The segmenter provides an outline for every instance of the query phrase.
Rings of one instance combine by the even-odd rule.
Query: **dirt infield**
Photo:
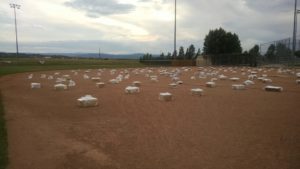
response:
[[[237,83],[229,80],[216,80],[217,88],[206,88],[205,83],[213,77],[190,79],[198,71],[196,67],[189,70],[182,69],[179,77],[184,83],[173,90],[167,85],[172,82],[170,77],[158,74],[159,68],[154,68],[152,73],[139,71],[137,75],[129,68],[130,78],[118,84],[108,84],[109,80],[117,76],[123,69],[117,69],[115,74],[111,75],[109,69],[103,70],[101,77],[106,84],[105,88],[97,88],[94,81],[83,79],[84,70],[79,71],[76,77],[71,71],[60,71],[61,75],[68,73],[77,85],[66,91],[55,91],[53,87],[55,80],[41,79],[40,74],[52,75],[56,72],[44,72],[34,73],[33,79],[27,80],[28,73],[7,76],[0,79],[0,88],[3,94],[7,123],[9,147],[10,169],[232,169],[295,169],[300,168],[300,85],[295,84],[296,76],[288,73],[278,73],[276,69],[269,69],[257,70],[259,75],[267,73],[273,84],[283,86],[283,92],[267,92],[261,89],[266,85],[258,80],[254,80],[255,84],[242,91],[231,90],[231,84],[241,83],[246,80],[249,73],[245,68],[246,75],[241,75],[241,68],[233,69],[224,72],[223,68],[207,68],[199,71],[209,72],[216,71],[229,77],[241,77]],[[99,99],[99,106],[88,108],[79,108],[76,103],[77,98],[87,94],[91,94]],[[124,88],[137,80],[142,82],[140,94],[125,94]],[[170,102],[158,101],[159,92],[171,92],[175,98]],[[204,95],[200,97],[191,95],[190,89],[196,87],[204,89]],[[42,88],[34,90],[30,88],[30,82],[38,82],[42,83]],[[158,82],[151,82],[145,74],[158,75]],[[97,70],[92,70],[86,75],[97,76]],[[169,72],[176,68],[167,68]]]

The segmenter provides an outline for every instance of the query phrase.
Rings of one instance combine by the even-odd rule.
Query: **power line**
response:
[[[16,10],[17,9],[15,8],[20,9],[21,5],[16,4],[12,3],[11,2],[10,7],[14,9],[15,23],[15,28],[16,42],[16,53],[17,57],[19,53],[18,43],[18,39],[17,26]]]

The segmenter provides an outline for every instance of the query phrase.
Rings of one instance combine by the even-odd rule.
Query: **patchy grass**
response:
[[[7,146],[8,148],[7,138],[7,134],[5,122],[4,115],[4,107],[2,101],[2,96],[0,91],[0,169],[5,169],[8,163],[8,153]]]

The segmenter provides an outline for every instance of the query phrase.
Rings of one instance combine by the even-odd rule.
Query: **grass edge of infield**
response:
[[[4,115],[4,107],[2,98],[2,94],[0,90],[0,169],[6,169],[6,168],[8,164],[8,145],[7,136],[6,123]]]

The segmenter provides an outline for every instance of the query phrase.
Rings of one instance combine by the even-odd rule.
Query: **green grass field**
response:
[[[143,64],[139,63],[139,61],[137,60],[111,60],[89,59],[46,59],[44,64],[39,63],[40,59],[36,58],[18,58],[20,59],[13,58],[15,59],[7,58],[0,58],[0,77],[5,75],[24,72],[39,71],[52,70],[75,69],[86,69],[109,68],[122,68],[139,67],[143,67]],[[6,61],[11,61],[11,63],[3,63]]]
[[[0,58],[0,77],[11,74],[26,72],[54,70],[80,69],[87,69],[110,68],[125,68],[140,67],[145,66],[137,60],[111,60],[89,59],[46,59],[44,64],[41,64],[39,58]],[[0,92],[0,169],[5,169],[8,163],[8,151],[7,134],[4,115],[4,107],[1,96],[1,90]],[[7,63],[7,61],[11,61],[11,63]]]

